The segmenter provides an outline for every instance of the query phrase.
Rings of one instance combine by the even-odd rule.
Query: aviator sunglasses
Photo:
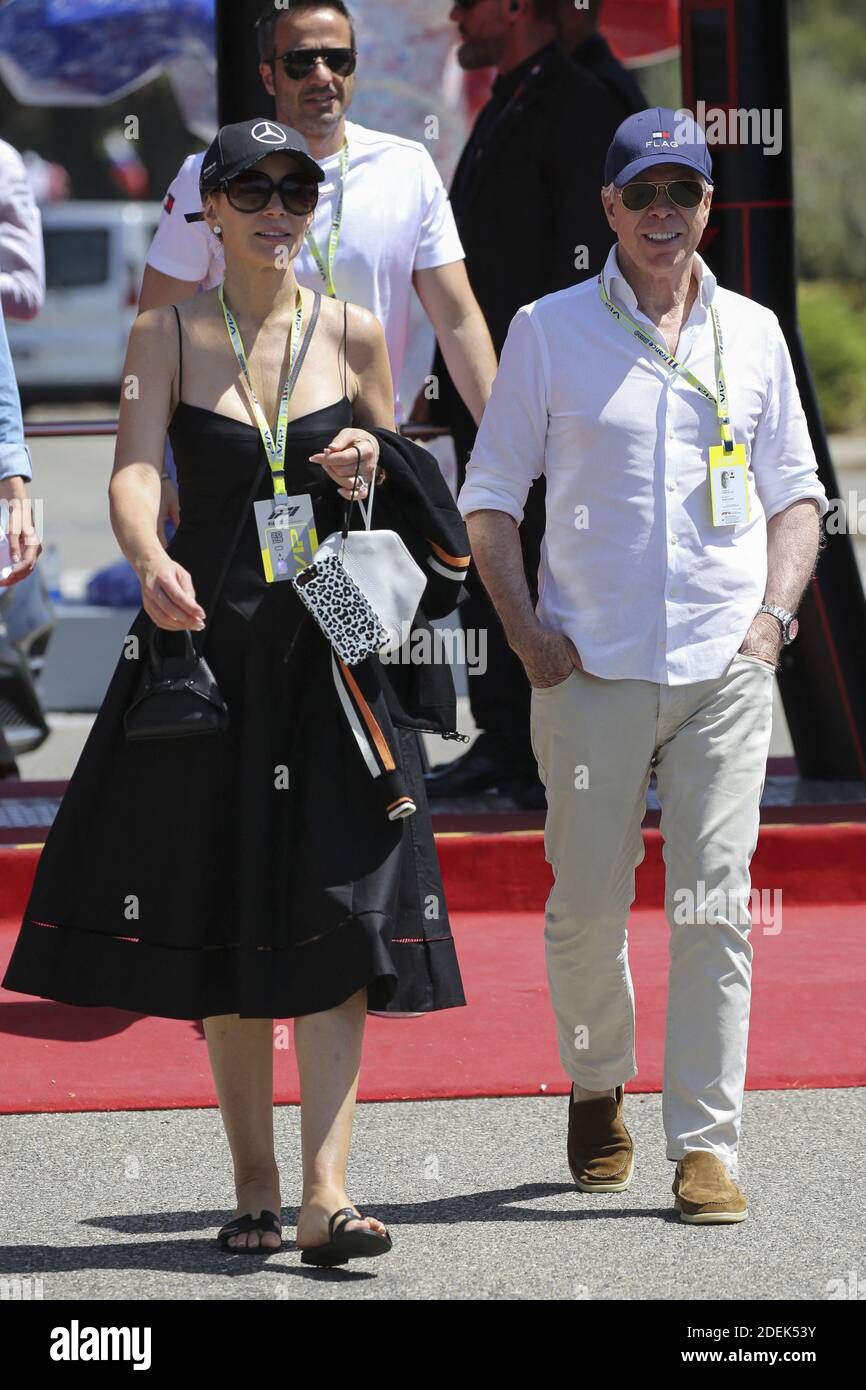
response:
[[[350,75],[356,69],[357,51],[352,48],[331,48],[317,49],[312,47],[291,50],[280,55],[273,61],[281,62],[288,77],[297,81],[307,77],[314,69],[320,57],[333,74],[342,77]]]
[[[279,195],[284,210],[295,215],[305,215],[316,209],[319,195],[318,182],[290,173],[277,182],[264,172],[256,171],[238,175],[222,184],[231,207],[244,213],[254,213],[264,210],[270,203],[275,189]]]
[[[638,182],[625,185],[620,191],[623,204],[628,210],[637,212],[647,210],[655,203],[661,191],[665,190],[673,203],[680,208],[689,209],[695,208],[702,201],[705,189],[700,181],[692,179],[679,179],[666,183]]]

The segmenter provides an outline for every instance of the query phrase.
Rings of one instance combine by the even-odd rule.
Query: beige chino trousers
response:
[[[545,910],[546,961],[562,1066],[575,1083],[592,1091],[612,1088],[636,1076],[634,989],[628,965],[628,917],[635,894],[635,869],[645,856],[641,828],[651,770],[655,770],[661,811],[670,959],[663,1084],[663,1113],[667,1158],[673,1162],[695,1148],[714,1151],[735,1177],[745,1078],[752,965],[749,865],[756,846],[772,719],[774,668],[756,658],[737,654],[721,678],[674,686],[629,679],[605,680],[575,669],[562,684],[531,691],[531,738],[547,800],[544,850],[556,876]]]

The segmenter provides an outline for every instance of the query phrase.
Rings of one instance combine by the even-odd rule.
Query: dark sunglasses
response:
[[[704,187],[699,181],[690,179],[679,179],[668,183],[636,182],[625,185],[620,191],[623,204],[629,211],[645,211],[655,203],[661,190],[665,190],[673,203],[681,208],[690,209],[696,207],[701,201],[704,195]]]
[[[323,60],[332,73],[342,77],[350,75],[356,69],[357,51],[352,48],[302,48],[288,51],[276,58],[274,62],[281,62],[288,77],[293,80],[301,80],[309,75],[314,69],[319,58]]]
[[[263,210],[270,204],[274,191],[278,192],[283,208],[288,212],[297,215],[306,215],[316,208],[319,195],[318,185],[315,181],[292,174],[287,175],[277,182],[265,173],[258,172],[242,173],[222,185],[231,206],[242,213],[254,213]]]

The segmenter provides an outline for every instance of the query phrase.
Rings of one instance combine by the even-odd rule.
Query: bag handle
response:
[[[375,471],[369,489],[369,494],[366,505],[354,493],[360,473],[361,464],[360,453],[357,446],[350,446],[358,449],[358,465],[353,480],[353,497],[346,501],[342,534],[342,538],[345,543],[348,534],[351,510],[352,505],[357,502],[367,531],[371,530],[372,522],[373,499],[378,471],[378,466]]]
[[[226,553],[219,577],[209,600],[204,629],[200,632],[194,632],[190,629],[183,630],[186,657],[195,660],[202,656],[210,630],[211,617],[215,609],[232,559],[247,519],[247,514],[255,498],[267,461],[267,459],[258,470],[243,508],[230,546]],[[159,634],[163,631],[154,622],[149,641],[149,650],[151,666],[155,669],[158,660],[159,644]],[[196,645],[196,637],[200,638],[200,645]]]

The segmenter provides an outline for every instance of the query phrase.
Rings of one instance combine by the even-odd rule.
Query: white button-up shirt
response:
[[[822,516],[830,505],[820,481],[787,347],[777,317],[765,307],[719,286],[704,260],[694,255],[700,290],[679,339],[676,357],[715,395],[715,340],[708,306],[714,302],[720,318],[732,431],[748,457],[749,522],[714,528],[708,474],[708,448],[721,442],[716,408],[679,375],[658,361],[605,309],[594,279],[544,297],[518,310],[512,322],[457,503],[462,514],[491,509],[505,512],[520,523],[530,483],[542,474],[546,477],[546,529],[541,551],[537,616],[546,627],[571,637],[588,672],[607,679],[632,678],[674,685],[721,677],[763,602],[767,576],[767,520],[800,499],[815,498]],[[639,310],[635,294],[620,271],[614,246],[603,273],[610,298],[665,345],[659,329]]]

